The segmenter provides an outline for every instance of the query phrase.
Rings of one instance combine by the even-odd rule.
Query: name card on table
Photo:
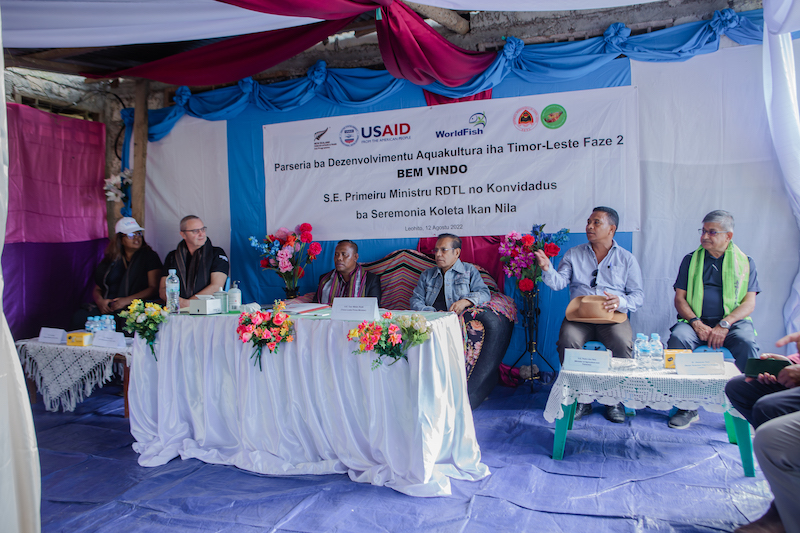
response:
[[[43,343],[62,344],[66,344],[67,338],[67,334],[65,330],[56,328],[42,327],[39,334],[38,341]]]
[[[94,334],[92,345],[96,347],[100,347],[113,349],[126,348],[126,341],[123,333],[114,331],[99,331]]]
[[[590,372],[600,373],[609,371],[612,354],[610,350],[603,351],[593,350],[565,349],[564,358],[562,369],[571,371]]]
[[[724,355],[720,352],[703,352],[699,353],[692,352],[688,353],[679,353],[675,355],[675,367],[679,375],[710,375],[725,374],[724,363]]]
[[[331,320],[358,321],[371,321],[379,319],[379,311],[377,298],[373,297],[336,297],[333,301],[331,316]]]

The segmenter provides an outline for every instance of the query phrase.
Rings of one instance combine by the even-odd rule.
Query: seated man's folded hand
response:
[[[464,310],[474,304],[468,299],[464,298],[455,302],[450,306],[449,311],[459,314]]]

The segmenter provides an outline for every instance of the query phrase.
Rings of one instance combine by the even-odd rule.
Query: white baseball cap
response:
[[[141,227],[134,218],[130,217],[124,217],[117,221],[115,227],[115,232],[125,234],[133,233],[137,231],[144,231],[144,228]]]

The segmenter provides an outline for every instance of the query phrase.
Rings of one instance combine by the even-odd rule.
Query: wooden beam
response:
[[[109,47],[86,47],[82,48],[55,48],[23,55],[15,56],[19,58],[32,59],[46,60],[66,58],[107,49]]]
[[[403,2],[412,9],[424,17],[431,19],[445,27],[459,34],[464,35],[468,33],[470,29],[469,22],[463,18],[454,11],[447,9],[424,5],[408,1]]]
[[[132,215],[141,226],[145,227],[145,186],[148,122],[148,107],[149,81],[144,79],[137,79],[135,86],[135,108],[133,138],[134,144],[133,167],[131,190],[131,201]]]

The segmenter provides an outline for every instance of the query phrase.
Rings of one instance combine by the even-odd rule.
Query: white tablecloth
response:
[[[465,382],[463,343],[456,315],[450,315],[432,321],[432,339],[409,351],[409,360],[371,370],[374,353],[352,354],[357,345],[345,339],[354,322],[303,319],[295,320],[295,342],[281,345],[277,355],[264,350],[261,371],[249,360],[254,346],[240,342],[235,332],[237,315],[209,317],[173,316],[161,328],[156,346],[157,363],[144,342],[136,338],[129,388],[131,430],[141,466],[160,466],[175,457],[196,458],[209,463],[228,464],[250,471],[273,475],[348,473],[352,480],[387,486],[413,496],[450,495],[450,479],[480,480],[490,472],[481,462]]]
[[[130,357],[131,347],[113,349],[90,346],[70,346],[63,344],[42,343],[35,339],[16,341],[16,346],[25,372],[36,384],[38,391],[42,394],[46,410],[57,411],[59,406],[65,411],[73,411],[77,405],[92,393],[94,388],[100,386],[111,379],[113,372],[113,357],[118,353]]]
[[[550,422],[562,417],[562,406],[572,405],[576,400],[580,403],[590,403],[594,400],[606,405],[612,405],[622,402],[626,407],[637,409],[648,407],[658,410],[669,410],[673,407],[689,410],[694,410],[701,406],[707,411],[716,412],[727,412],[739,416],[730,404],[724,391],[727,381],[740,373],[733,363],[725,362],[725,375],[678,375],[674,369],[641,372],[620,370],[603,373],[578,372],[562,370],[552,387],[544,413],[545,419]],[[612,360],[612,370],[624,361]]]

